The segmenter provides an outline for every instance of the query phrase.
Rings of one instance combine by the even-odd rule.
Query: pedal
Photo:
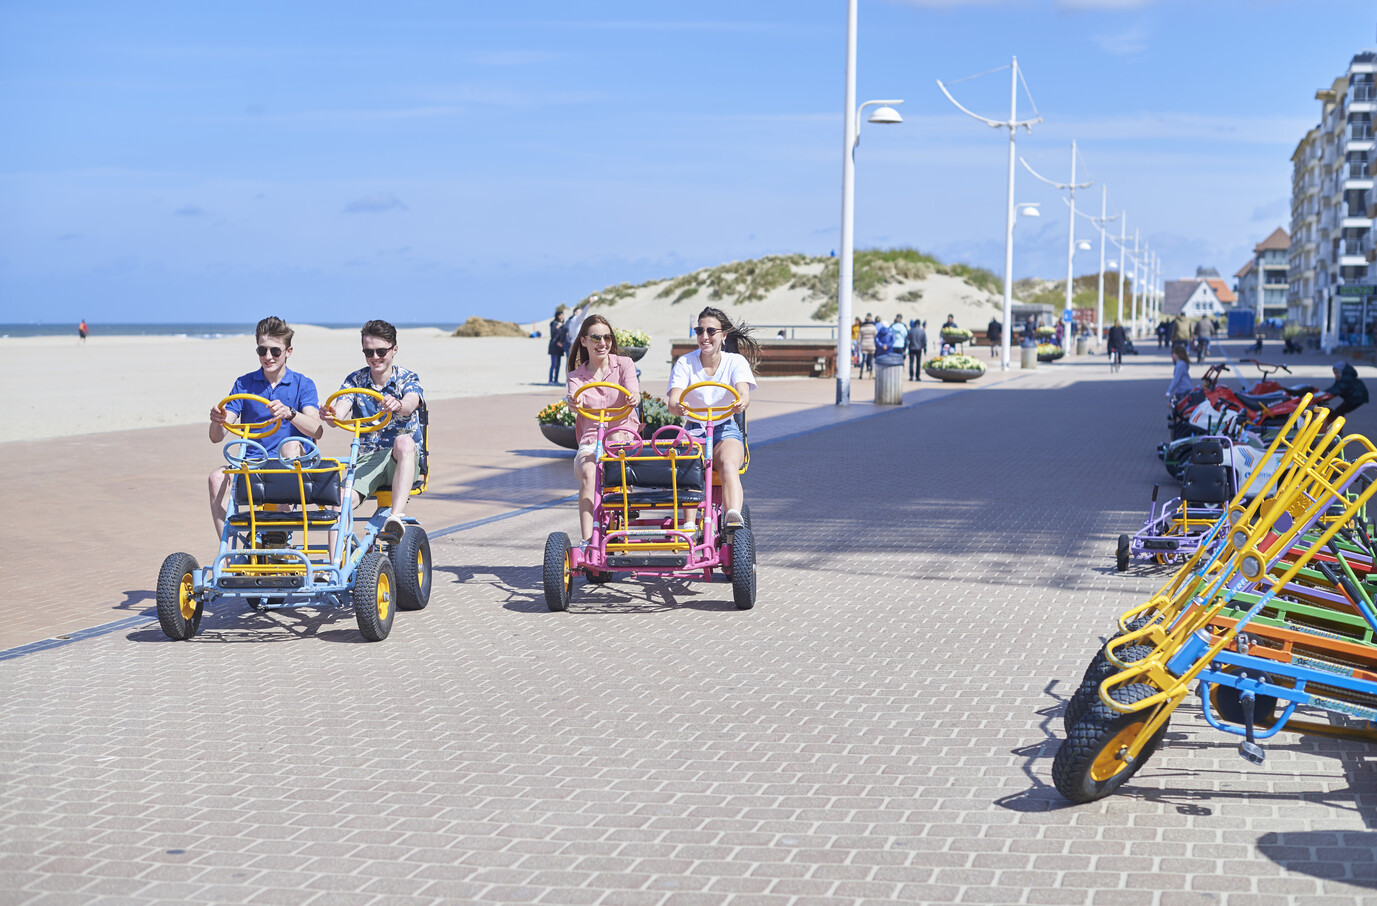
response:
[[[1255,742],[1254,733],[1254,719],[1255,697],[1253,691],[1242,691],[1240,698],[1243,711],[1246,737],[1244,741],[1240,743],[1239,752],[1242,757],[1253,765],[1262,765],[1265,760],[1265,751]]]

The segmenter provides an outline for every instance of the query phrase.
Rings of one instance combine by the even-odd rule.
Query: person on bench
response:
[[[362,352],[367,365],[345,377],[340,389],[367,388],[383,394],[382,402],[361,394],[352,394],[340,398],[320,416],[326,424],[333,424],[336,418],[370,418],[381,410],[392,413],[391,421],[378,430],[361,435],[354,481],[354,507],[358,506],[378,489],[390,485],[392,491],[390,512],[378,537],[386,543],[398,543],[405,529],[402,518],[414,484],[420,477],[420,450],[424,442],[423,427],[418,412],[422,405],[423,391],[418,374],[393,363],[398,350],[396,328],[384,320],[370,320],[361,329]]]
[[[253,394],[268,400],[268,406],[249,400],[232,400],[221,409],[218,405],[210,411],[209,440],[214,443],[222,443],[228,434],[225,424],[270,422],[279,418],[282,423],[275,432],[254,441],[263,446],[270,458],[301,456],[304,447],[290,438],[304,437],[319,441],[323,433],[316,386],[312,380],[288,368],[287,362],[291,355],[294,332],[283,320],[275,316],[265,318],[257,324],[255,332],[260,368],[237,378],[229,395]],[[227,510],[226,492],[229,485],[229,476],[222,465],[210,473],[208,481],[211,512],[216,536],[220,536]]]
[[[619,354],[614,330],[606,318],[595,314],[584,319],[570,347],[569,369],[566,376],[568,405],[572,411],[575,402],[584,409],[615,409],[630,403],[633,407],[625,416],[608,424],[607,443],[626,442],[638,433],[639,421],[636,407],[641,399],[636,367],[630,358]],[[575,432],[578,448],[575,458],[575,470],[579,480],[579,517],[581,537],[585,545],[591,538],[594,520],[596,477],[596,444],[598,423],[575,412]],[[575,396],[583,385],[595,382],[616,383],[630,392],[629,400],[615,389],[598,387],[589,389],[575,400]]]
[[[758,357],[758,347],[744,325],[734,326],[726,314],[718,309],[708,306],[699,315],[695,331],[698,349],[679,358],[673,365],[668,390],[668,407],[674,415],[685,416],[684,403],[700,410],[714,407],[714,419],[732,415],[713,426],[713,466],[722,483],[722,500],[725,510],[724,529],[730,532],[745,526],[741,511],[744,497],[739,471],[745,460],[744,433],[734,417],[748,409],[751,393],[756,387],[750,359]],[[727,391],[715,388],[700,388],[685,398],[685,391],[690,385],[705,381],[727,384],[737,390],[739,397],[734,403]],[[689,417],[687,427],[691,436],[700,441],[707,439],[707,427]]]

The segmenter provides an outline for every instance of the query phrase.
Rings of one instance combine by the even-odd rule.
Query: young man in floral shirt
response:
[[[398,350],[396,328],[385,320],[370,320],[361,329],[362,351],[368,366],[347,375],[340,388],[368,388],[383,394],[382,402],[361,394],[351,394],[338,399],[321,413],[322,422],[332,423],[337,419],[371,417],[381,410],[392,413],[392,418],[383,428],[360,436],[360,454],[355,473],[354,503],[356,507],[377,489],[391,485],[393,506],[378,537],[389,544],[399,541],[404,530],[402,519],[414,482],[420,477],[420,451],[423,440],[423,428],[418,412],[422,404],[423,392],[417,373],[393,364]]]

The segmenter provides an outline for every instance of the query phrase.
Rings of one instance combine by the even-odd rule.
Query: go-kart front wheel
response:
[[[391,548],[390,557],[397,583],[396,607],[401,610],[420,610],[427,606],[431,592],[432,582],[431,552],[426,532],[419,525],[407,525],[400,541]]]
[[[572,595],[573,574],[570,567],[571,544],[568,534],[561,532],[553,532],[548,537],[544,552],[543,571],[543,580],[545,600],[550,611],[555,612],[562,612],[567,610]]]
[[[757,590],[753,534],[749,528],[741,528],[733,532],[731,540],[731,577],[735,607],[742,610],[754,608]]]
[[[165,635],[174,640],[186,640],[194,636],[198,630],[203,611],[203,602],[194,596],[194,575],[200,566],[192,555],[180,552],[169,555],[161,565],[156,592],[156,602],[159,621]]]
[[[380,641],[389,636],[395,614],[395,575],[391,561],[380,552],[375,550],[364,555],[356,571],[351,598],[360,632],[367,641]]]
[[[1167,723],[1149,740],[1131,764],[1124,759],[1126,748],[1140,735],[1155,711],[1151,708],[1138,712],[1120,713],[1097,701],[1070,730],[1055,756],[1052,768],[1053,785],[1064,797],[1075,803],[1088,803],[1111,795],[1144,765],[1160,743],[1167,729]],[[1117,703],[1130,704],[1144,700],[1158,691],[1150,685],[1140,683],[1117,688],[1110,693]]]
[[[1129,565],[1131,553],[1131,542],[1128,534],[1121,534],[1118,538],[1116,550],[1116,562],[1117,570],[1121,572],[1126,571]]]
[[[1069,733],[1071,729],[1092,706],[1099,702],[1099,687],[1106,678],[1120,672],[1122,668],[1107,660],[1102,648],[1100,652],[1088,667],[1080,685],[1068,702],[1063,715],[1064,729]],[[1132,663],[1142,660],[1153,653],[1154,649],[1151,645],[1131,645],[1117,650],[1116,656],[1125,663]]]

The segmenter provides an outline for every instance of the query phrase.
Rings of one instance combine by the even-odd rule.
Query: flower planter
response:
[[[648,346],[628,346],[626,347],[619,347],[619,353],[631,359],[633,362],[638,361],[644,356],[648,349]]]
[[[929,366],[924,366],[924,372],[932,377],[945,382],[965,382],[982,377],[985,372],[972,370],[941,368],[936,368]]]
[[[1059,353],[1047,354],[1038,353],[1037,358],[1039,362],[1054,362],[1064,357],[1064,352],[1057,352]]]
[[[539,428],[546,439],[558,446],[573,450],[577,450],[575,428],[570,426],[540,423]]]

